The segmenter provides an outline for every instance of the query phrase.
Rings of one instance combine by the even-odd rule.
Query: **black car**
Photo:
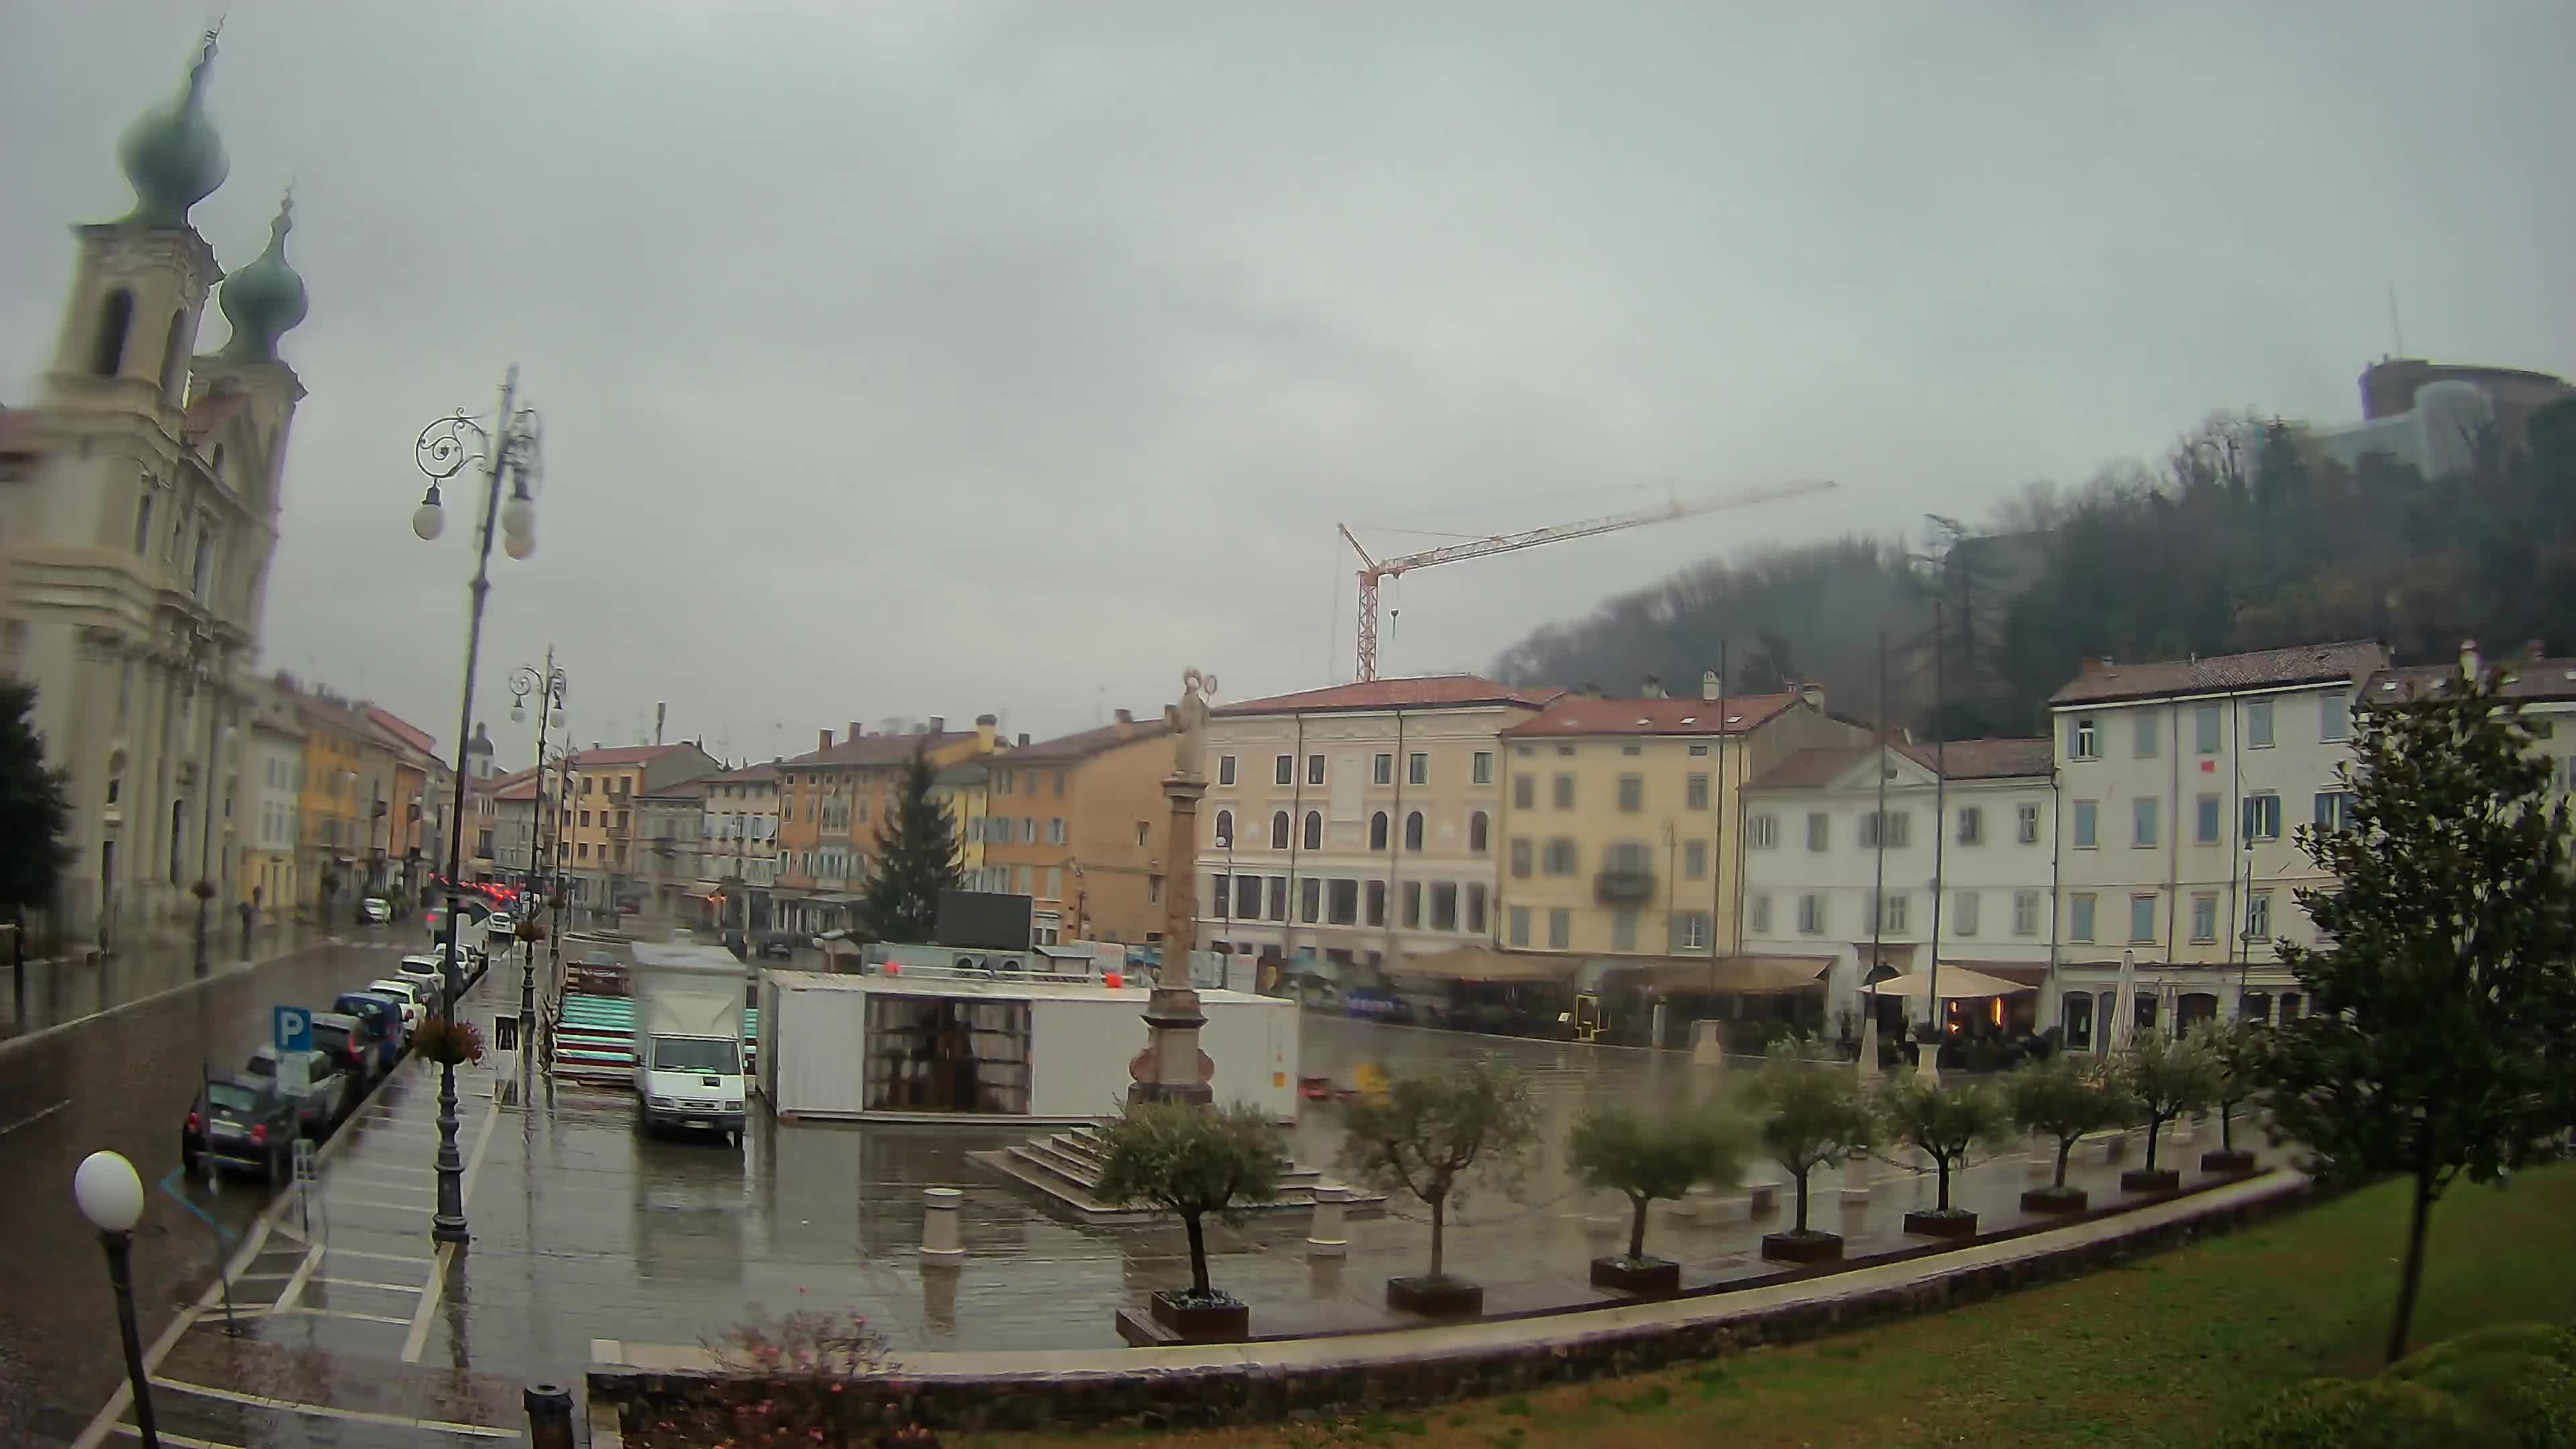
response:
[[[340,1070],[349,1073],[361,1093],[389,1069],[382,1038],[359,1019],[338,1013],[315,1013],[311,1019],[311,1038],[314,1049],[325,1053]]]
[[[258,1172],[272,1185],[284,1182],[292,1169],[292,1153],[297,1134],[294,1105],[277,1092],[274,1082],[248,1077],[228,1077],[211,1080],[202,1087],[186,1118],[181,1140],[183,1164],[193,1173],[206,1162]]]
[[[763,936],[760,943],[759,954],[764,959],[792,960],[806,939],[788,932],[770,932]]]

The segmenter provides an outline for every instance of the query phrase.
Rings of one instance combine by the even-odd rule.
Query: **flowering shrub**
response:
[[[442,1017],[430,1017],[422,1023],[414,1037],[414,1049],[426,1060],[449,1066],[480,1062],[486,1052],[483,1034],[478,1024]]]
[[[850,1391],[853,1384],[882,1376],[894,1366],[885,1337],[855,1311],[797,1310],[772,1321],[755,1317],[704,1343],[718,1368],[705,1400],[655,1411],[643,1425],[630,1425],[630,1441],[656,1446],[726,1449],[860,1449],[938,1449],[937,1436],[873,1394]]]

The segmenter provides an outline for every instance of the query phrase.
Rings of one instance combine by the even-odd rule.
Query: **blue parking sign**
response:
[[[273,1042],[280,1054],[311,1050],[311,1014],[307,1009],[290,1006],[278,1006],[273,1009]]]

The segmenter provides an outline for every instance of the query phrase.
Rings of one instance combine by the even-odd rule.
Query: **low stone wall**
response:
[[[1263,1423],[1362,1408],[1415,1407],[1643,1371],[1769,1344],[1790,1344],[1907,1315],[1936,1311],[2087,1271],[2281,1214],[2310,1200],[2311,1185],[2295,1173],[2277,1172],[2139,1209],[2153,1218],[2125,1228],[2099,1219],[2065,1241],[2014,1234],[2020,1252],[1977,1254],[1965,1247],[1907,1259],[1901,1281],[1863,1268],[1801,1279],[1795,1298],[1749,1293],[1630,1305],[1487,1325],[1500,1332],[1480,1342],[1473,1325],[1200,1350],[1175,1363],[1176,1353],[972,1355],[977,1368],[902,1374],[851,1385],[895,1417],[948,1430],[1007,1430]],[[646,1363],[595,1363],[589,1373],[590,1403],[614,1409],[629,1427],[652,1423],[654,1408],[711,1397],[699,1355],[639,1350]],[[1641,1308],[1670,1314],[1639,1320]]]

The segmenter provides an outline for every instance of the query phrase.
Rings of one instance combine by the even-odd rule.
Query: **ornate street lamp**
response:
[[[114,1151],[95,1151],[76,1170],[73,1187],[76,1204],[83,1217],[97,1230],[107,1256],[139,1439],[146,1449],[160,1449],[151,1393],[135,1316],[130,1267],[130,1245],[145,1204],[143,1188],[131,1162]]]
[[[533,495],[542,475],[538,414],[516,404],[516,366],[505,377],[498,409],[488,426],[460,411],[424,427],[416,443],[416,464],[431,481],[412,519],[413,532],[424,541],[435,541],[445,529],[440,485],[483,464],[483,499],[475,530],[476,568],[469,586],[470,603],[451,816],[464,818],[475,681],[489,582],[489,559],[496,530],[504,536],[504,552],[513,559],[526,559],[534,550]],[[441,1063],[433,1240],[461,1244],[469,1239],[462,1199],[463,1160],[459,1147],[454,1063]],[[442,932],[441,964],[445,1015],[454,1021],[462,987],[456,935],[462,908],[462,831],[450,831],[446,869],[448,905]]]
[[[543,669],[523,664],[509,678],[514,699],[512,721],[524,721],[526,699],[533,693],[538,697],[536,808],[532,811],[530,868],[526,875],[520,911],[515,914],[515,923],[522,928],[535,918],[543,878],[537,869],[544,840],[544,817],[552,803],[546,783],[548,726],[561,723],[568,680],[565,672],[554,664],[554,651],[549,647]],[[521,930],[523,974],[520,1022],[521,1059],[524,1066],[532,1059],[536,1016],[534,978],[535,939]]]

